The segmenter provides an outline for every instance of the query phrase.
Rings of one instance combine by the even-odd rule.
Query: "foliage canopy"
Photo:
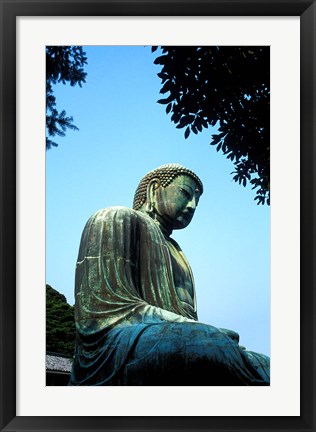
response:
[[[68,304],[65,297],[49,285],[46,285],[46,350],[49,351],[72,356],[74,355],[75,341],[75,334],[76,336],[74,317],[74,307]]]
[[[55,142],[48,137],[61,136],[65,136],[66,129],[79,130],[73,123],[73,117],[67,117],[65,110],[59,112],[56,108],[56,98],[53,93],[53,84],[60,83],[66,84],[68,82],[72,87],[77,84],[81,87],[87,75],[83,68],[87,61],[86,54],[81,46],[46,46],[46,127],[47,131],[46,144],[46,149],[59,145]]]
[[[270,52],[269,47],[226,46],[202,47],[179,47],[161,46],[162,53],[155,59],[154,64],[163,66],[158,75],[162,83],[161,94],[170,93],[157,102],[166,105],[166,112],[171,114],[171,120],[175,123],[177,128],[185,128],[184,135],[187,139],[192,131],[195,135],[209,126],[219,126],[218,133],[212,135],[212,140],[210,144],[216,146],[217,151],[222,151],[224,155],[234,163],[233,179],[244,186],[249,181],[253,189],[257,189],[255,198],[258,204],[270,204]],[[156,51],[157,47],[152,47],[152,52]]]

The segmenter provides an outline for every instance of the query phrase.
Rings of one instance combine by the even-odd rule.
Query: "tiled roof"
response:
[[[72,359],[57,355],[50,354],[46,354],[46,370],[56,371],[67,372],[71,372],[72,363]]]

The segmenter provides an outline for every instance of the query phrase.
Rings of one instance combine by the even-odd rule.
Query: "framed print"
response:
[[[40,3],[1,1],[1,163],[1,396],[1,430],[83,430],[286,430],[315,431],[315,310],[314,251],[315,239],[314,220],[315,172],[315,1],[232,1],[225,3],[210,0],[201,2],[151,2],[68,1],[59,3],[44,0]],[[125,386],[101,387],[45,386],[45,295],[43,288],[48,270],[44,241],[49,241],[50,232],[45,226],[45,218],[50,217],[50,208],[44,198],[48,187],[54,194],[53,181],[47,177],[51,169],[41,144],[45,138],[45,46],[72,45],[87,46],[90,57],[104,46],[120,51],[129,46],[124,55],[130,63],[140,60],[134,47],[157,45],[211,46],[238,45],[269,46],[271,54],[271,327],[271,385],[267,387],[229,387]],[[83,116],[89,116],[93,130],[86,131],[91,153],[108,140],[115,148],[117,136],[109,134],[110,123],[96,123],[96,113],[92,94]],[[103,183],[95,168],[95,180],[87,182],[83,165],[78,178],[78,197],[69,197],[60,204],[72,210],[88,199],[92,214],[97,205],[89,191],[95,182]],[[127,147],[117,168],[117,177],[110,186],[124,189],[126,182],[132,182],[127,166],[133,164],[140,167],[142,163]],[[150,133],[142,131],[142,123],[152,114],[141,107],[135,135],[145,141]],[[79,143],[69,158],[65,173],[74,171],[79,147]],[[129,101],[116,83],[111,90],[123,105]],[[126,141],[133,126],[126,115],[120,122],[126,130]],[[56,236],[59,224],[72,225],[76,220],[60,221],[55,203]],[[153,123],[151,140],[155,149],[163,148],[153,137],[157,133]],[[170,140],[177,140],[170,129],[170,137],[161,135],[159,139]],[[206,283],[210,278],[206,265],[202,268]],[[248,273],[251,265],[247,257],[243,272]],[[138,76],[138,87],[145,85],[145,77]],[[119,67],[113,76],[113,83],[120,79]],[[62,235],[55,253],[63,248]],[[107,166],[101,159],[99,170]],[[135,110],[136,104],[130,103],[129,110]],[[111,64],[104,61],[103,70]],[[121,205],[118,201],[107,205]],[[116,107],[116,116],[122,115]]]

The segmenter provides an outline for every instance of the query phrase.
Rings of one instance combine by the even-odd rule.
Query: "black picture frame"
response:
[[[315,144],[316,115],[315,100],[316,87],[315,46],[316,8],[315,1],[299,0],[170,0],[123,0],[100,0],[96,1],[82,0],[70,0],[59,2],[48,0],[35,1],[27,0],[0,0],[1,11],[1,104],[0,108],[1,118],[1,175],[1,190],[0,257],[1,269],[0,274],[1,336],[0,340],[1,368],[0,394],[1,400],[1,431],[116,431],[121,430],[176,431],[185,430],[238,431],[244,430],[259,431],[316,431],[315,368],[316,363],[315,292]],[[301,350],[301,415],[297,417],[145,417],[33,417],[16,417],[16,218],[16,127],[16,17],[21,16],[156,16],[300,16],[300,22],[301,124],[300,142],[301,194],[300,210],[301,230]]]

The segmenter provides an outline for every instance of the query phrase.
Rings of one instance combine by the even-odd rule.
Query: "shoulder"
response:
[[[114,206],[98,210],[90,217],[86,224],[84,231],[84,235],[93,236],[104,236],[110,234],[122,235],[126,238],[132,233],[132,235],[140,236],[141,241],[147,242],[152,242],[162,244],[164,241],[164,237],[161,231],[155,222],[146,214],[136,210],[126,207],[118,206]]]
[[[128,216],[133,214],[135,211],[132,209],[127,207],[121,206],[112,206],[106,208],[100,209],[94,213],[91,217],[97,219],[101,219],[107,217],[112,217],[116,215],[124,216],[124,215]]]
[[[128,207],[120,206],[113,206],[104,208],[97,211],[89,218],[95,222],[114,221],[124,221],[130,220],[142,222],[150,223],[150,218],[146,215],[140,212],[135,210]]]

